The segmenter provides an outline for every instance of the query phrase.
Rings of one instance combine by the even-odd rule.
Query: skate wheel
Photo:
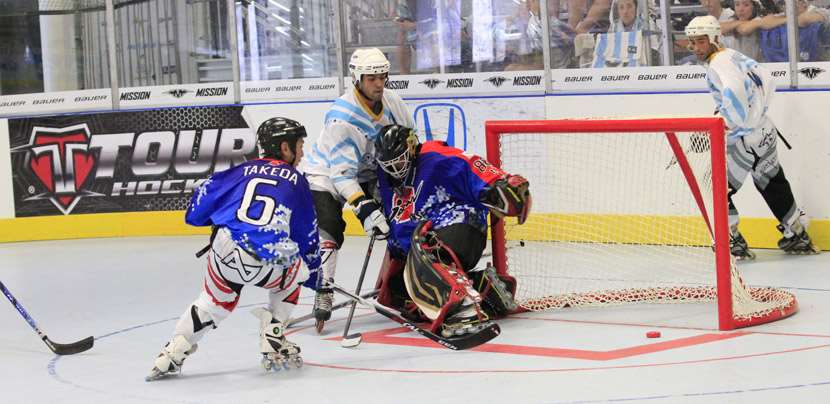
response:
[[[298,369],[302,367],[304,363],[302,358],[301,357],[297,357],[293,362],[295,367]]]
[[[263,367],[266,372],[271,370],[272,366],[272,362],[266,357],[262,357],[264,358],[261,361],[261,363]]]
[[[315,326],[317,334],[322,334],[325,324],[325,321],[323,320],[316,320]]]

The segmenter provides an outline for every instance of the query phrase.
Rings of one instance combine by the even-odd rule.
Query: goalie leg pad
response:
[[[483,327],[489,318],[481,309],[481,297],[467,276],[454,252],[438,238],[435,232],[430,231],[432,223],[427,221],[419,224],[414,233],[411,247],[404,270],[404,280],[408,294],[425,316],[432,320],[431,331],[455,335],[466,332],[477,332],[478,327]],[[452,257],[451,263],[446,261],[447,256]]]
[[[487,314],[493,317],[501,317],[517,310],[518,306],[514,299],[516,288],[516,282],[514,278],[509,276],[502,277],[497,274],[496,268],[488,264],[484,270],[471,272],[470,276],[476,289],[481,295],[483,299],[482,307]]]

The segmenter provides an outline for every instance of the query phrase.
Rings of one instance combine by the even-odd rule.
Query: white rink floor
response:
[[[797,294],[801,312],[783,321],[734,332],[717,332],[714,305],[639,306],[526,314],[501,321],[503,334],[477,351],[456,352],[421,344],[425,339],[399,330],[396,323],[361,309],[351,329],[366,334],[363,344],[354,349],[341,348],[338,342],[347,310],[338,311],[323,336],[316,335],[310,321],[293,330],[289,338],[301,345],[306,364],[302,369],[266,374],[259,365],[257,320],[247,312],[267,300],[264,290],[247,288],[235,313],[202,340],[199,351],[189,358],[180,377],[149,383],[143,382],[156,354],[170,336],[176,319],[200,291],[204,266],[192,254],[206,243],[206,236],[55,241],[0,244],[0,278],[53,340],[66,343],[94,334],[96,347],[86,353],[61,358],[52,354],[8,302],[0,302],[0,403],[243,403],[268,402],[337,403],[578,403],[611,402],[686,403],[821,403],[830,399],[830,331],[827,314],[830,304],[830,253],[807,257],[788,257],[777,251],[757,250],[758,260],[739,266],[748,284],[781,286]],[[367,238],[349,238],[341,254],[338,282],[353,289],[365,253]],[[365,286],[373,286],[384,245],[377,244]],[[312,294],[306,289],[295,315],[309,313]],[[661,339],[646,339],[646,331],[661,330]]]

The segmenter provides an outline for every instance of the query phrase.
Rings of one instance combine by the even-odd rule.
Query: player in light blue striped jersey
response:
[[[389,232],[389,226],[375,197],[377,177],[374,146],[373,142],[379,129],[387,125],[394,124],[414,127],[413,117],[399,96],[384,87],[388,79],[390,64],[384,54],[376,48],[362,48],[356,50],[350,58],[349,68],[353,86],[336,100],[325,116],[324,129],[313,145],[301,168],[309,179],[319,223],[323,275],[321,279],[334,280],[337,261],[337,253],[344,241],[345,222],[342,217],[343,203],[348,203],[361,222],[367,234],[375,232],[379,235]],[[324,323],[330,318],[333,292],[322,284],[315,298],[314,310],[318,332],[322,332]]]
[[[720,42],[721,32],[719,23],[714,16],[701,16],[693,19],[684,30],[690,41],[690,49],[706,68],[707,85],[716,103],[716,113],[723,117],[727,128],[727,166],[729,189],[729,219],[731,231],[731,254],[739,259],[752,259],[756,255],[749,250],[747,242],[738,230],[738,212],[731,198],[740,188],[750,173],[756,187],[779,222],[778,229],[782,234],[777,246],[789,254],[810,254],[818,252],[806,231],[806,225],[802,221],[803,212],[797,206],[789,183],[780,164],[777,153],[777,138],[781,135],[767,114],[771,99],[775,91],[775,85],[769,72],[754,60],[736,51],[722,46]]]

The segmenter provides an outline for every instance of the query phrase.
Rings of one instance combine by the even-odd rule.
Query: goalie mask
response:
[[[264,158],[271,158],[283,160],[286,156],[282,156],[281,147],[282,142],[288,142],[289,148],[297,155],[296,146],[297,140],[308,136],[304,127],[299,122],[286,118],[276,117],[267,120],[260,125],[257,131],[257,146],[259,157]]]
[[[415,130],[407,127],[396,125],[388,125],[380,129],[375,141],[376,160],[383,171],[396,180],[402,180],[408,173],[417,152],[417,148],[419,141]]]

